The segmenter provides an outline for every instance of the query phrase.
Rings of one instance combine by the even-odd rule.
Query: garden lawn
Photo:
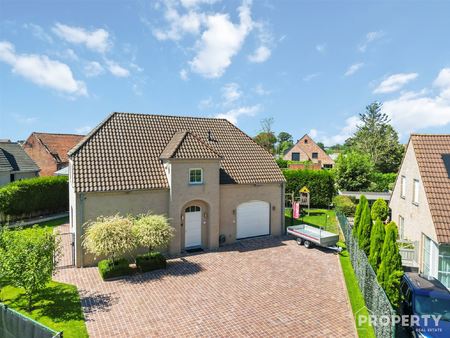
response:
[[[39,223],[35,224],[38,225],[40,227],[47,227],[53,231],[53,228],[63,224],[69,223],[69,217],[63,217],[53,220]],[[32,224],[31,226],[27,226],[27,228],[34,226]]]
[[[6,286],[2,288],[0,296],[4,303],[19,312],[34,319],[39,322],[56,331],[63,331],[64,338],[84,338],[88,336],[80,301],[79,295],[76,287],[72,285],[51,281],[45,289],[33,298],[33,309],[31,313],[27,311],[27,300],[22,289],[10,286]]]
[[[338,225],[335,212],[334,210],[322,209],[302,209],[307,213],[299,219],[294,219],[294,225],[302,224],[306,224],[311,225],[317,227],[322,227],[322,229],[330,232],[338,234]],[[286,208],[285,213],[285,225],[290,227],[291,223],[291,209]],[[309,215],[307,214],[309,210]]]

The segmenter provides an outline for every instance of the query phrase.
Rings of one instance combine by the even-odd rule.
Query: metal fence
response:
[[[377,281],[376,275],[368,261],[366,254],[359,247],[351,232],[352,230],[344,214],[339,213],[337,214],[340,226],[345,238],[347,248],[355,274],[357,278],[360,289],[365,301],[369,314],[374,316],[374,318],[392,318],[395,313],[384,291]],[[373,325],[374,330],[377,338],[386,338],[395,337],[395,326],[393,322],[391,325]]]
[[[16,337],[25,338],[63,338],[62,332],[57,332],[37,322],[30,318],[25,316],[1,303],[0,304],[0,337],[5,338],[18,338]]]

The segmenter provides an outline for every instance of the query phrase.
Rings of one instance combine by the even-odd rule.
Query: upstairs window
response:
[[[189,183],[192,184],[202,184],[203,182],[203,172],[201,168],[193,168],[189,169]]]
[[[291,160],[294,161],[300,161],[300,153],[296,152],[293,152],[291,155]]]
[[[399,217],[399,235],[400,239],[404,240],[404,216],[403,218],[400,214]]]
[[[401,176],[401,189],[400,194],[401,198],[405,198],[406,194],[406,178],[405,176]]]
[[[312,155],[312,159],[318,159],[318,153],[317,152],[313,152]]]
[[[414,178],[413,185],[413,204],[419,205],[419,180],[415,179]]]

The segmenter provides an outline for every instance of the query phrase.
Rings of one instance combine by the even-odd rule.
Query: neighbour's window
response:
[[[415,179],[414,178],[413,187],[413,202],[414,204],[418,204],[419,202],[419,180]]]
[[[312,158],[314,159],[318,159],[318,153],[317,152],[313,152],[312,154]]]
[[[404,239],[404,217],[403,217],[399,215],[399,233],[400,239]]]
[[[406,178],[405,176],[401,176],[401,197],[404,198],[405,198],[406,194]]]
[[[307,138],[306,140],[305,138],[304,143],[307,144],[308,142]]]
[[[192,184],[201,184],[203,183],[203,179],[202,170],[201,168],[192,168],[194,169],[189,169],[189,183]]]
[[[293,152],[291,155],[291,160],[294,161],[300,161],[300,153],[296,152]]]

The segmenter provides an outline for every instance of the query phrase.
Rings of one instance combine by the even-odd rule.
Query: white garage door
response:
[[[253,201],[240,204],[237,209],[237,239],[238,239],[256,236],[267,235],[270,233],[270,207],[269,203],[262,201]]]

